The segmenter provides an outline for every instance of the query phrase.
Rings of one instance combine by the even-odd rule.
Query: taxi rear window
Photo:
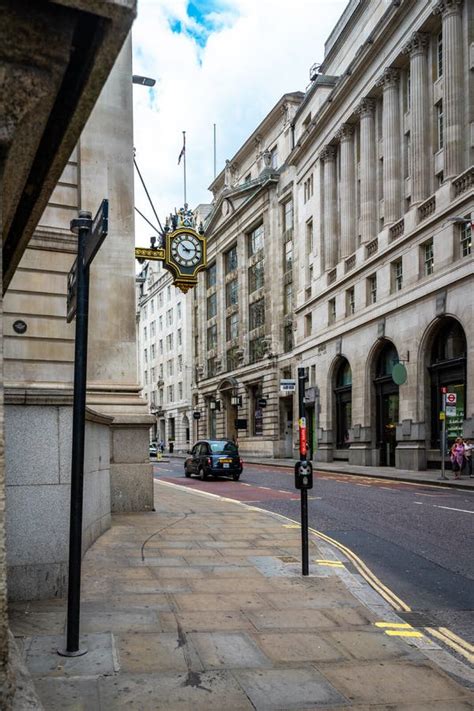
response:
[[[210,446],[213,454],[226,454],[230,455],[239,453],[236,445],[232,442],[210,442]]]

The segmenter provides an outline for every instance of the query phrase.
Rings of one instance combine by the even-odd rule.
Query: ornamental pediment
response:
[[[231,220],[235,214],[239,213],[259,195],[262,191],[270,183],[276,184],[279,180],[279,174],[272,170],[265,170],[257,179],[223,190],[219,196],[206,223],[206,233],[208,234],[219,229],[223,225]]]

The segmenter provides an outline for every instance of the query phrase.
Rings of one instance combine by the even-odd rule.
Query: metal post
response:
[[[442,417],[441,440],[441,475],[440,479],[443,480],[449,479],[448,478],[445,473],[445,463],[446,441],[446,388],[443,388],[442,395]]]
[[[299,454],[301,462],[307,462],[307,457],[306,422],[304,400],[306,376],[304,367],[298,367],[298,400],[299,422]],[[309,573],[309,556],[308,533],[308,515],[307,492],[307,488],[301,488],[301,525],[302,547],[302,575],[306,577]]]
[[[63,656],[81,656],[87,652],[87,647],[79,647],[80,599],[82,551],[83,486],[86,393],[88,332],[89,272],[89,267],[84,265],[85,248],[92,221],[90,212],[80,211],[78,220],[73,220],[70,227],[78,229],[77,271],[77,302],[75,342],[74,393],[72,435],[71,487],[70,520],[69,563],[66,649],[57,650]]]

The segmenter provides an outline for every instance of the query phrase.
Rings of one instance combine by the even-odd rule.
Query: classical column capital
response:
[[[332,145],[327,145],[322,148],[322,149],[319,154],[319,158],[323,161],[326,161],[335,160],[337,152],[336,147]]]
[[[411,35],[410,39],[404,47],[402,51],[403,54],[408,54],[412,56],[419,54],[425,54],[428,47],[430,38],[429,34],[421,32],[415,32]]]
[[[368,116],[374,116],[375,111],[376,103],[375,99],[367,97],[364,97],[361,101],[357,107],[356,106],[355,112],[362,118]]]
[[[398,86],[399,81],[400,77],[400,73],[398,69],[394,67],[386,67],[382,75],[376,83],[377,86],[382,87],[384,91],[387,89],[392,88]]]
[[[432,9],[433,14],[437,15],[440,14],[444,17],[450,14],[456,14],[460,13],[463,0],[438,0],[434,5]]]
[[[354,132],[354,126],[351,124],[343,123],[337,131],[335,135],[337,139],[341,142],[353,140],[352,139]]]

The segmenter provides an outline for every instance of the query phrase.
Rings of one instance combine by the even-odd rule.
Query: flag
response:
[[[178,160],[178,165],[180,164],[181,160],[185,155],[185,149],[186,151],[185,144],[185,133],[183,130],[183,146],[179,155]]]

